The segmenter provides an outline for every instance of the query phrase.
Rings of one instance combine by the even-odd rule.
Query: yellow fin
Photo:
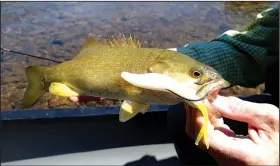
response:
[[[122,103],[119,115],[119,121],[121,122],[125,122],[132,118],[137,114],[140,113],[138,112],[144,113],[146,112],[148,107],[146,106],[148,105],[140,103],[129,101],[130,100],[126,100]]]
[[[146,113],[148,110],[150,106],[149,104],[144,104],[144,106],[142,107],[144,107],[141,111],[142,114]]]
[[[207,108],[204,104],[193,104],[201,111],[204,118],[204,122],[202,127],[199,133],[195,142],[196,145],[198,145],[200,140],[201,140],[202,137],[204,137],[204,141],[207,149],[209,149],[209,139],[208,126],[209,120]]]
[[[51,83],[51,84],[49,88],[49,92],[55,95],[59,96],[68,97],[73,97],[78,96],[80,95],[76,92],[72,90],[67,86],[64,84],[56,82],[55,82]]]

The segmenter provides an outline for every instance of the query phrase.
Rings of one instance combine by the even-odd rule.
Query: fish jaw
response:
[[[196,93],[197,96],[202,97],[206,95],[208,96],[214,92],[219,90],[230,86],[230,83],[227,81],[221,78],[220,78],[218,79],[217,79],[210,81],[204,85],[200,88],[198,90]]]

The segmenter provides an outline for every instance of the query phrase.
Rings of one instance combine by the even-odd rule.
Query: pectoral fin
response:
[[[145,104],[144,103],[143,108],[141,111],[142,114],[146,113],[148,110],[150,106],[149,104]]]
[[[204,104],[198,103],[200,104],[194,104],[198,110],[199,109],[201,111],[204,118],[204,122],[202,127],[199,133],[195,142],[196,145],[198,145],[200,140],[201,140],[202,137],[204,137],[204,141],[207,149],[209,148],[209,141],[208,126],[209,120],[207,108]]]
[[[143,114],[148,110],[149,106],[150,105],[134,102],[127,100],[126,100],[122,103],[119,115],[119,121],[121,122],[125,122],[132,118],[137,114],[140,112]]]
[[[66,85],[61,83],[55,82],[51,83],[51,84],[49,88],[49,92],[55,95],[59,96],[68,97],[72,97],[79,96],[79,94],[71,89]]]

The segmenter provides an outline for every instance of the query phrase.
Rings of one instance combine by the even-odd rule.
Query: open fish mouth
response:
[[[175,92],[174,90],[170,89],[166,89],[166,90],[183,99],[187,101],[191,101],[194,102],[203,100],[207,98],[211,95],[213,96],[210,96],[215,98],[217,95],[219,90],[225,88],[229,87],[230,85],[231,84],[227,81],[223,79],[215,79],[203,85],[196,93],[197,98],[193,97],[194,98],[185,97],[185,95],[181,95]]]

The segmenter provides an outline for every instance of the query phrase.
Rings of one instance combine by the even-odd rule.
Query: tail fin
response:
[[[48,67],[36,66],[30,66],[25,69],[25,72],[28,83],[28,85],[24,94],[22,101],[22,106],[24,107],[28,107],[32,105],[43,95],[47,92],[45,88],[44,89],[44,84],[43,79],[42,81],[44,70]]]

